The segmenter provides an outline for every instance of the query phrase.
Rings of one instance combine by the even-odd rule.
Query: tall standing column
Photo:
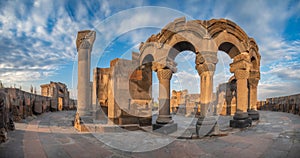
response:
[[[241,70],[239,69],[235,71],[234,74],[237,81],[236,80],[237,88],[237,109],[238,111],[247,112],[248,106],[248,91],[247,80],[249,76],[249,71],[247,70]]]
[[[160,63],[153,63],[152,68],[153,70],[157,72],[157,74],[159,81],[159,99],[158,97],[159,103],[159,112],[158,117],[155,124],[152,125],[154,130],[161,133],[168,134],[177,131],[177,124],[172,120],[172,116],[170,113],[170,81],[172,77],[173,72],[176,72],[176,64],[174,61],[170,61],[167,63],[162,64]]]
[[[216,52],[201,52],[196,55],[196,68],[201,79],[200,82],[200,98],[201,110],[201,114],[202,116],[206,116],[208,114],[209,106],[210,104],[211,106],[213,91],[213,77],[215,69],[215,66],[218,61]]]
[[[257,110],[257,88],[260,77],[260,73],[259,70],[251,70],[250,73],[249,80],[248,78],[249,92],[249,105],[248,114],[252,119],[253,120],[258,120],[259,118],[259,114]]]
[[[257,88],[260,77],[260,74],[258,70],[251,70],[250,73],[249,80],[248,78],[249,88],[249,99],[250,109],[257,110],[257,105],[256,107],[257,99]]]
[[[96,37],[96,32],[94,31],[87,30],[83,31],[79,31],[77,37],[76,46],[77,44],[78,58],[78,82],[77,105],[77,111],[79,114],[79,116],[90,116],[92,108],[91,103],[91,98],[90,77],[90,60],[92,48],[94,41]]]
[[[247,113],[249,101],[248,103],[248,80],[250,72],[250,66],[251,66],[249,54],[245,52],[234,57],[234,60],[232,64],[230,64],[230,72],[234,73],[234,74],[236,81],[236,86],[237,86],[236,90],[237,110],[233,117],[233,120],[230,120],[230,127],[239,128],[244,128],[250,125],[251,125],[252,119],[250,119],[248,113]]]
[[[237,109],[238,111],[247,112],[248,104],[248,80],[250,72],[250,66],[251,66],[249,54],[246,52],[244,52],[234,57],[234,59],[233,63],[230,64],[230,72],[233,73],[237,81],[236,83],[237,85]]]
[[[156,121],[159,124],[163,124],[174,123],[170,114],[170,82],[172,75],[173,71],[167,68],[163,68],[165,69],[159,69],[157,70],[157,74],[159,81],[159,113],[158,117]]]

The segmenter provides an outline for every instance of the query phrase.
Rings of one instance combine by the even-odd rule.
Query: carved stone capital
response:
[[[250,62],[250,58],[249,53],[245,52],[241,53],[240,54],[235,56],[233,60],[235,60],[232,62],[237,62],[241,60],[243,60],[249,62]]]
[[[248,79],[249,77],[249,71],[245,70],[237,69],[239,70],[235,70],[234,73],[234,75],[237,80],[242,79]]]
[[[217,65],[213,64],[199,64],[195,66],[196,70],[197,70],[199,75],[200,75],[204,72],[207,72],[208,71],[212,73],[212,75],[215,71],[215,66]]]
[[[260,72],[261,71],[252,69],[250,72],[250,74],[249,78],[254,78],[258,80],[260,80]]]
[[[158,70],[163,69],[170,69],[174,74],[177,70],[176,66],[177,64],[173,61],[167,61],[163,63],[159,62],[153,62],[152,65],[152,70],[157,72]]]
[[[251,63],[246,60],[241,60],[237,61],[233,63],[230,64],[230,72],[233,73],[237,70],[245,70],[249,72],[250,70]]]
[[[218,61],[217,57],[217,53],[215,52],[200,52],[202,53],[197,53],[195,61],[196,66],[195,67],[198,72],[199,76],[200,75],[204,72],[209,71],[213,73],[214,73],[216,64]]]
[[[171,80],[173,72],[171,71],[173,70],[167,69],[159,69],[157,72],[158,79],[161,80]]]
[[[259,79],[255,78],[249,78],[248,81],[249,85],[254,88],[256,88],[258,85]]]
[[[80,49],[90,49],[94,42],[96,37],[96,33],[95,31],[85,30],[83,31],[79,31],[77,37],[76,42],[77,52]]]

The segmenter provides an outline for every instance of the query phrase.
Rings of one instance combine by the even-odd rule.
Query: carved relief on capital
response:
[[[249,72],[251,67],[251,63],[245,60],[241,60],[237,61],[233,63],[230,64],[230,72],[233,73],[237,70],[245,70]]]
[[[198,64],[216,64],[218,62],[217,53],[215,52],[199,52],[201,53],[197,53],[196,56],[195,63]]]
[[[258,80],[260,80],[260,72],[261,71],[252,69],[250,72],[250,77],[248,78],[254,78]]]
[[[249,53],[245,52],[242,52],[244,53],[239,53],[241,54],[237,55],[233,58],[234,62],[237,62],[242,60],[245,61],[250,62],[250,58]]]
[[[161,80],[171,80],[173,72],[171,71],[173,70],[167,69],[159,69],[157,72],[158,79]]]
[[[166,60],[163,62],[164,61],[157,62],[153,62],[152,65],[152,69],[153,71],[157,71],[161,69],[169,69],[173,72],[176,72],[177,70],[176,65],[177,67],[177,63],[173,62],[175,61]]]
[[[215,52],[200,52],[202,53],[197,53],[195,61],[196,66],[195,67],[198,72],[199,76],[200,75],[204,72],[209,71],[213,73],[214,73],[216,65],[216,64],[218,61],[217,57],[217,53]]]
[[[245,70],[241,70],[239,69],[234,71],[234,75],[237,80],[242,79],[248,79],[249,77],[249,71]]]
[[[86,30],[84,31],[79,31],[77,36],[76,43],[77,50],[82,49],[90,49],[94,42],[96,37],[96,32],[94,31]]]
[[[253,88],[256,88],[258,86],[259,80],[260,79],[254,78],[249,78],[248,81],[249,85]]]
[[[215,69],[216,65],[214,64],[199,64],[195,66],[196,70],[197,70],[199,75],[200,75],[204,72],[207,72],[208,71],[212,73],[212,75],[215,71]]]

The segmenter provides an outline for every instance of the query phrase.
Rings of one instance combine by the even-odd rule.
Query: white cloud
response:
[[[172,89],[175,90],[181,90],[188,89],[189,93],[199,93],[200,91],[200,78],[198,74],[199,73],[193,72],[188,72],[184,70],[178,72],[173,74],[172,81]]]
[[[8,1],[1,6],[0,13],[0,52],[2,56],[0,60],[0,72],[1,80],[8,80],[12,82],[20,82],[25,79],[30,80],[36,80],[55,75],[55,73],[63,65],[76,59],[76,54],[75,41],[78,30],[91,29],[97,30],[97,36],[93,51],[94,54],[99,54],[113,41],[117,38],[123,35],[127,35],[123,42],[128,45],[135,45],[147,39],[151,33],[158,33],[159,31],[144,29],[150,27],[159,30],[168,23],[179,17],[187,15],[178,11],[174,10],[180,8],[181,11],[191,15],[191,17],[203,19],[220,18],[228,18],[235,22],[244,29],[246,33],[257,41],[262,58],[261,65],[263,69],[260,89],[262,96],[266,96],[265,91],[269,95],[272,90],[272,84],[280,86],[280,82],[295,91],[295,87],[299,87],[297,82],[286,82],[288,81],[299,80],[299,65],[296,64],[299,60],[300,40],[298,39],[292,42],[287,39],[284,34],[290,18],[293,17],[300,18],[300,3],[297,1],[278,1],[274,2],[266,1],[228,1],[224,2],[219,0],[215,1],[188,1],[184,3],[175,1],[154,2],[159,5],[174,8],[170,9],[159,7],[147,7],[124,10],[125,9],[136,7],[143,5],[154,5],[143,1],[110,1],[104,0],[100,2],[90,1],[75,2],[71,1],[47,1],[35,1],[31,3]],[[215,85],[224,81],[233,74],[227,72],[231,59],[220,57],[215,76]],[[195,78],[194,59],[193,54],[186,54],[185,59],[188,67],[180,69],[177,75],[184,79],[183,83],[189,83],[188,78]],[[7,77],[10,75],[16,75],[16,77]],[[21,78],[22,73],[27,77]],[[223,66],[220,59],[224,62]],[[200,83],[192,83],[198,85]],[[109,16],[118,13],[111,17]]]

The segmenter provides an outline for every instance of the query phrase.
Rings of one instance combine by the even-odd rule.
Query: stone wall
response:
[[[217,88],[215,104],[216,105],[215,110],[216,108],[216,113],[222,115],[234,115],[234,112],[235,114],[237,108],[236,99],[236,86],[235,82],[227,82],[229,83],[224,83],[219,85]]]
[[[69,92],[66,85],[62,83],[58,82],[52,82],[52,81],[48,84],[44,84],[40,86],[41,88],[41,95],[46,97],[50,97],[51,98],[49,101],[49,99],[43,102],[44,106],[50,106],[50,109],[53,110],[62,110],[75,109],[75,107],[76,101],[71,99],[70,100]]]
[[[264,101],[259,101],[257,102],[257,106],[259,110],[277,111],[291,113],[300,115],[300,94],[294,94],[296,95],[285,96],[270,98],[268,98]]]
[[[142,67],[137,66],[139,64],[136,60],[118,59],[111,60],[109,68],[95,68],[93,74],[93,104],[97,105],[96,110],[97,110],[96,115],[103,115],[101,109],[109,119],[116,124],[135,124],[141,122],[147,122],[151,125],[151,110],[152,98],[151,94],[152,78],[152,74],[151,65],[147,65],[147,64]],[[105,118],[100,116],[96,116],[96,118]]]
[[[176,113],[179,114],[194,114],[196,113],[198,108],[197,107],[199,103],[200,99],[200,94],[190,94],[189,95],[188,90],[184,90],[180,91],[173,90],[172,93],[170,104],[170,112]]]
[[[50,111],[56,111],[58,105],[55,97],[44,96],[35,94],[28,92],[15,88],[0,88],[0,142],[5,142],[7,139],[7,133],[9,129],[14,129],[14,123],[12,122],[17,122],[27,118],[34,115],[38,115]],[[68,104],[71,110],[76,108],[76,101],[71,99],[70,98]]]

